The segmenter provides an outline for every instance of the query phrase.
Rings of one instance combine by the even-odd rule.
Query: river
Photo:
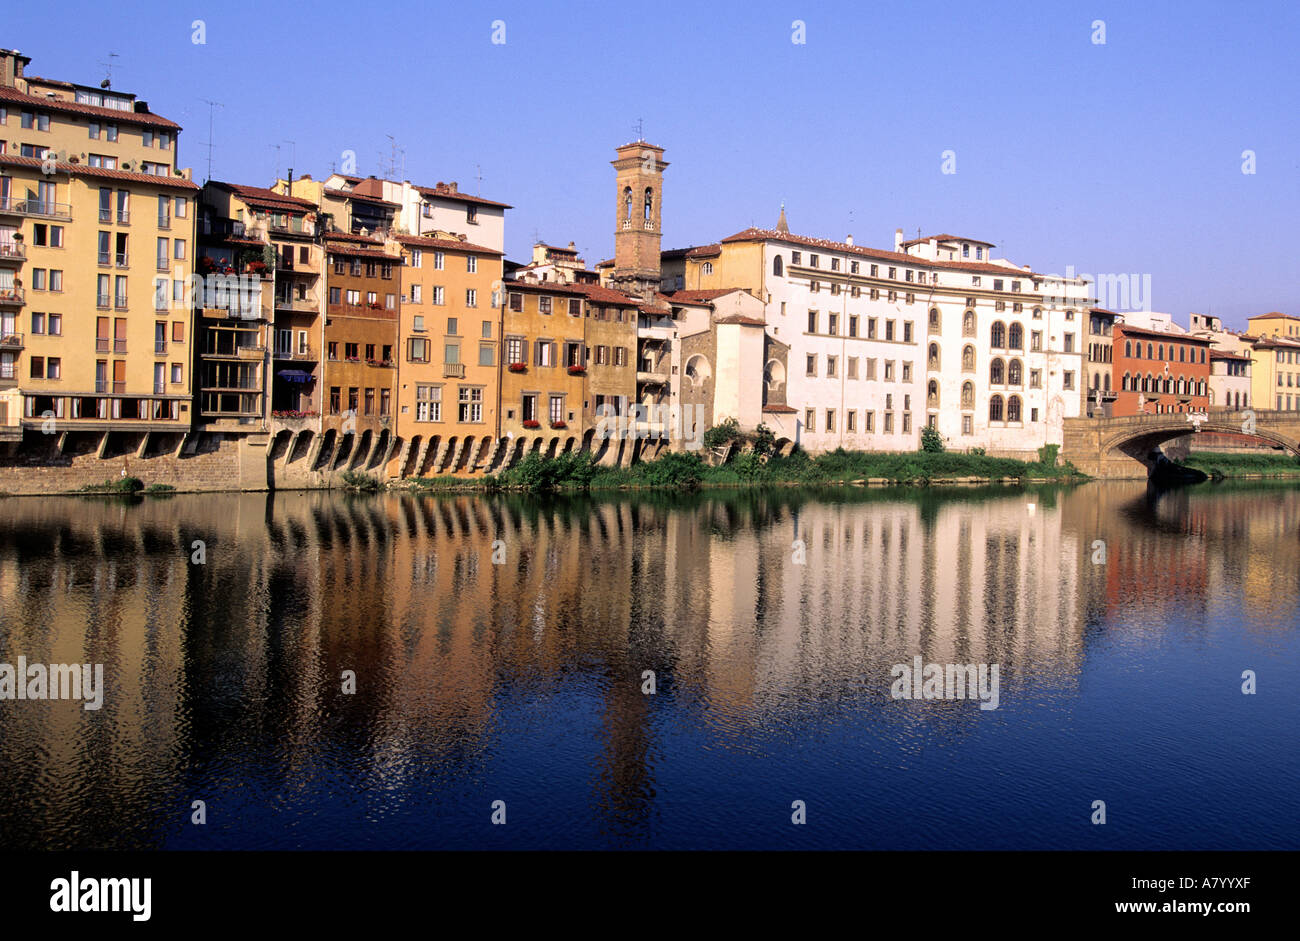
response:
[[[52,699],[0,699],[0,846],[7,848],[744,849],[1300,849],[1300,684],[1300,488],[1284,482],[1225,482],[1156,493],[1140,483],[1096,482],[1073,487],[790,490],[578,497],[354,495],[326,492],[110,498],[7,498],[0,508],[0,662],[103,664],[102,706]],[[997,700],[896,698],[896,678],[920,663],[997,666]]]

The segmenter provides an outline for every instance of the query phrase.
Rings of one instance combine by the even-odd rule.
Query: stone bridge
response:
[[[1070,461],[1083,472],[1097,478],[1146,478],[1153,463],[1153,457],[1163,443],[1197,432],[1216,432],[1235,435],[1248,434],[1286,449],[1293,455],[1300,454],[1300,412],[1272,410],[1220,410],[1201,413],[1180,413],[1109,418],[1067,418],[1064,423],[1064,444],[1060,453],[1060,459]]]

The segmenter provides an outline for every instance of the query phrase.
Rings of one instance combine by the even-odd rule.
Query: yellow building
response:
[[[13,441],[25,426],[38,435],[53,417],[57,431],[185,431],[190,427],[192,318],[190,274],[194,244],[194,198],[198,188],[176,164],[179,125],[152,113],[135,96],[102,88],[24,76],[30,58],[0,49],[0,207],[0,423]]]
[[[504,363],[501,386],[502,434],[535,442],[538,437],[548,442],[546,450],[555,451],[566,438],[582,439],[587,362],[584,323],[584,294],[581,286],[548,282],[523,280],[506,282],[506,308],[503,315]]]
[[[1247,335],[1256,339],[1251,350],[1251,401],[1256,407],[1289,411],[1300,410],[1300,317],[1276,312],[1249,317]]]
[[[499,432],[501,314],[498,297],[503,265],[502,253],[439,231],[432,236],[396,235],[385,248],[403,257],[399,330],[397,434],[406,444],[405,451],[395,454],[388,467],[389,476],[423,476],[438,472],[471,472],[481,467],[491,454]]]

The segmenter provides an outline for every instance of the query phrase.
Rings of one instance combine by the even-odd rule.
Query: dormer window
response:
[[[970,247],[968,243],[963,243],[962,248],[962,258],[968,258],[970,251]]]
[[[976,247],[976,259],[983,259],[983,251],[982,247]]]
[[[705,262],[702,267],[703,273],[704,275],[708,276],[713,274],[713,266],[711,262]]]

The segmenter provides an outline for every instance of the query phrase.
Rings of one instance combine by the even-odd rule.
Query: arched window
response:
[[[1140,391],[1144,392],[1144,393],[1149,391],[1149,376],[1142,376],[1140,382]]]
[[[652,211],[653,193],[651,187],[646,187],[644,193],[644,221],[648,223],[652,221]]]
[[[1130,375],[1126,372],[1122,378],[1121,391],[1130,391],[1131,387]]]
[[[1186,391],[1185,380],[1181,378],[1177,381],[1176,390],[1176,394],[1183,395]]]
[[[975,337],[976,333],[976,329],[975,314],[973,310],[966,310],[963,315],[963,336]]]
[[[702,267],[702,273],[707,276],[712,275],[713,273],[713,266],[711,262],[705,262]]]
[[[1014,386],[1020,386],[1023,384],[1022,377],[1022,365],[1020,360],[1016,359],[1010,359],[1008,366],[1008,384]]]
[[[768,361],[765,367],[764,374],[764,378],[765,384],[768,390],[775,390],[784,385],[785,379],[785,371],[783,365],[777,360],[773,359]]]
[[[1006,344],[1006,331],[1005,326],[1002,322],[998,321],[991,324],[990,345],[994,348],[1005,348]]]
[[[930,343],[928,349],[927,368],[931,370],[938,370],[940,367],[940,349],[937,343]]]
[[[1109,373],[1104,374],[1104,391],[1108,392],[1111,391],[1111,378]]]
[[[1021,400],[1019,396],[1014,395],[1009,397],[1007,404],[1007,418],[1008,422],[1019,422],[1022,420],[1021,415]]]
[[[1153,359],[1153,345],[1148,341],[1146,350],[1147,354],[1146,359]]]
[[[1164,344],[1157,344],[1157,359],[1162,360],[1162,362],[1165,358],[1164,351]]]
[[[1125,340],[1125,356],[1131,358],[1132,356],[1132,340]]]
[[[1099,373],[1094,373],[1092,377],[1091,388],[1095,391],[1099,389],[1100,385],[1101,377]]]
[[[1004,362],[999,357],[992,360],[990,367],[990,384],[995,385],[1005,385]]]
[[[1023,350],[1023,328],[1017,323],[1012,323],[1009,329],[1009,349]]]
[[[971,372],[975,371],[975,349],[973,345],[968,345],[963,348],[962,355],[962,370],[965,372]]]
[[[965,381],[961,388],[961,409],[973,409],[975,396],[974,385],[971,381]]]
[[[1198,383],[1198,394],[1202,396],[1206,395],[1206,384],[1205,380],[1200,380]]]
[[[995,395],[991,397],[989,407],[989,418],[990,422],[999,422],[1003,421],[1003,398],[999,395]]]
[[[930,380],[927,389],[927,408],[939,408],[939,386],[936,380]]]
[[[624,208],[623,217],[624,221],[630,221],[631,215],[632,195],[632,191],[630,187],[625,187],[624,194]]]
[[[929,312],[929,329],[931,333],[937,334],[941,332],[940,325],[941,324],[940,311],[936,308],[932,308]]]
[[[774,256],[773,263],[773,275],[778,277],[783,276],[783,263],[782,256],[778,254],[779,255]]]

